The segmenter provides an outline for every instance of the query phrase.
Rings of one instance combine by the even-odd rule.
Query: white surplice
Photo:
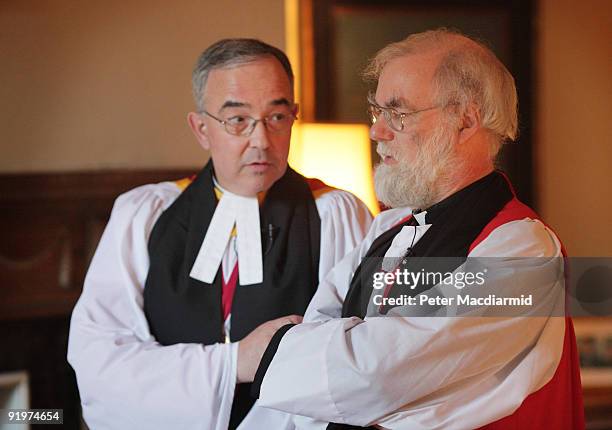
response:
[[[305,315],[304,323],[291,328],[283,337],[263,379],[258,405],[293,414],[297,429],[325,429],[329,421],[362,426],[375,425],[385,429],[472,429],[497,420],[515,411],[526,396],[545,385],[552,377],[562,354],[565,318],[545,315],[563,315],[563,290],[560,286],[559,263],[562,259],[561,245],[555,235],[540,221],[527,218],[500,225],[469,253],[469,257],[496,257],[491,285],[514,284],[527,290],[536,286],[540,295],[549,297],[535,317],[411,317],[402,316],[400,307],[396,317],[341,318],[342,304],[355,271],[374,239],[411,213],[409,209],[394,209],[382,213],[376,218],[364,242],[336,266],[321,283]],[[414,236],[418,240],[428,225],[403,229],[399,234],[404,245]],[[254,422],[248,429],[257,429]]]
[[[90,429],[227,429],[236,381],[237,343],[221,343],[207,346],[196,344],[159,345],[151,334],[143,310],[143,290],[149,266],[147,244],[152,229],[161,214],[182,192],[173,181],[139,187],[122,195],[116,200],[111,216],[89,268],[82,294],[73,312],[70,329],[68,359],[76,372],[84,417]],[[362,240],[371,223],[371,217],[367,207],[350,193],[331,189],[314,193],[316,206],[321,220],[321,233],[319,275],[320,279]],[[273,410],[255,407],[250,413],[251,419],[264,425],[292,426],[287,415]],[[235,256],[225,255],[222,270],[231,272]],[[227,254],[234,251],[233,238],[227,245]]]

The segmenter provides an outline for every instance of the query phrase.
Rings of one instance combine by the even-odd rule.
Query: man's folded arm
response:
[[[442,318],[438,317],[408,318],[404,317],[348,318],[333,319],[323,322],[301,324],[274,338],[278,349],[261,362],[254,386],[260,405],[325,421],[365,426],[376,423],[382,425],[401,422],[409,428],[442,428],[458,418],[477,427],[512,413],[527,395],[544,385],[552,376],[561,356],[565,319],[539,316],[498,318],[484,317]],[[549,315],[563,302],[558,283],[558,245],[545,239],[541,246],[528,247],[533,255],[549,255],[552,259],[535,260],[532,272],[523,273],[520,281],[529,289],[531,276],[543,297],[550,293],[555,297],[542,305],[538,315]],[[549,234],[540,226],[519,224],[500,230],[490,241],[498,241],[499,249],[504,249],[503,243],[517,238],[508,229],[540,229],[540,236]],[[498,283],[518,280],[516,270],[499,270]],[[482,244],[489,252],[495,252],[496,244]],[[514,260],[508,259],[506,268],[511,268]],[[532,235],[534,231],[525,231],[526,236]]]
[[[373,241],[381,234],[410,213],[410,209],[406,208],[388,210],[375,218],[373,222],[367,222],[367,227],[361,236],[351,235],[354,248],[350,253],[348,247],[343,254],[336,253],[335,264],[328,267],[328,271],[320,279],[320,283],[304,315],[304,322],[323,321],[333,318],[340,318],[345,295],[346,296],[351,279],[355,270],[365,255]],[[322,256],[324,246],[338,235],[332,235],[322,236]],[[343,218],[334,217],[336,224],[341,223]],[[326,218],[322,217],[322,224]],[[347,226],[342,228],[346,230]]]

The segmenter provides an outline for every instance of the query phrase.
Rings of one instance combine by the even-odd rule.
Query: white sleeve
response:
[[[321,282],[334,266],[362,242],[372,223],[372,217],[366,205],[360,200],[349,192],[335,189],[321,194],[314,200],[321,220],[319,278]]]
[[[403,429],[476,428],[512,413],[526,397],[550,380],[561,357],[565,324],[564,317],[507,317],[505,318],[477,317],[434,318],[424,317],[333,318],[323,322],[305,323],[294,327],[285,334],[267,370],[260,389],[259,405],[313,418],[322,422],[335,422],[363,426],[377,424],[384,428]],[[499,272],[540,290],[560,292],[542,313],[554,314],[563,303],[562,289],[558,288],[558,261],[561,256],[560,243],[539,221],[523,220],[504,225],[495,230],[469,256],[501,256],[511,270]],[[536,257],[548,257],[532,261],[532,267],[526,268],[515,257]]]
[[[192,344],[159,345],[150,333],[143,309],[143,288],[149,265],[147,245],[150,232],[162,211],[170,205],[180,192],[171,182],[137,188],[119,197],[115,203],[111,216],[86,276],[83,292],[72,314],[68,350],[68,360],[76,372],[85,421],[91,429],[197,429],[227,428],[236,380],[237,344],[218,344],[207,346]]]
[[[345,191],[329,188],[315,197],[315,201],[321,221],[319,279],[323,280],[334,266],[352,251],[361,243],[369,229],[372,222],[372,217],[366,205],[353,195]],[[292,415],[267,408],[261,408],[257,402],[239,426],[239,430],[246,430],[266,428],[281,430],[290,430],[294,428]],[[330,284],[326,284],[325,290],[321,291],[322,281],[317,290],[317,295],[322,292],[318,299],[327,302],[333,309],[338,309],[334,300],[333,305],[329,303],[327,295],[333,291]],[[339,309],[341,310],[341,301]]]
[[[388,210],[378,215],[369,225],[369,229],[363,239],[352,251],[347,253],[321,280],[316,292],[307,309],[304,318],[304,322],[324,321],[333,318],[340,318],[343,302],[356,269],[367,252],[375,239],[411,213],[411,209],[405,208]]]

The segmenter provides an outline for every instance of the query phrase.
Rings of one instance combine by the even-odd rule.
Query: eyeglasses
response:
[[[405,125],[404,119],[419,113],[443,107],[442,105],[438,105],[423,109],[407,112],[400,112],[393,108],[382,107],[376,103],[370,96],[368,99],[368,112],[371,123],[373,125],[377,122],[381,114],[383,115],[387,123],[391,129],[397,132],[403,132]]]
[[[232,116],[226,119],[221,119],[216,117],[205,110],[201,112],[207,115],[221,124],[229,134],[237,136],[250,136],[254,130],[258,122],[262,122],[268,131],[276,133],[286,132],[290,129],[293,123],[297,118],[295,111],[297,106],[293,105],[292,111],[282,112],[276,112],[267,116],[258,119],[245,115],[238,115]]]

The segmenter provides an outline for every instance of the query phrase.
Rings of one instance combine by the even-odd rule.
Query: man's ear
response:
[[[480,130],[481,126],[481,120],[479,107],[472,103],[469,103],[462,114],[461,119],[459,133],[459,142],[460,144],[467,141],[475,134]]]
[[[200,114],[194,112],[190,112],[187,116],[187,121],[193,133],[201,147],[206,150],[210,150],[210,147],[208,135],[208,131],[204,122]]]

